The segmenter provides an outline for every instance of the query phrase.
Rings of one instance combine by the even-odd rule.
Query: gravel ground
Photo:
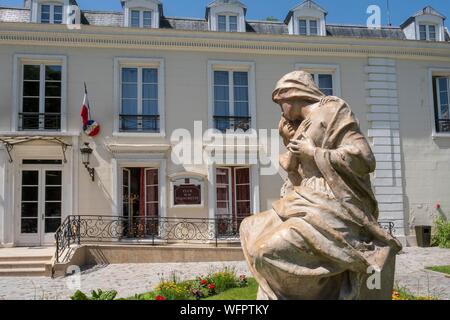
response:
[[[119,297],[127,297],[132,296],[136,293],[141,293],[151,291],[163,277],[168,279],[174,271],[181,280],[191,279],[199,275],[205,275],[214,270],[220,270],[226,266],[235,268],[237,273],[250,275],[245,262],[187,263],[139,264],[130,264],[99,266],[83,269],[80,276],[53,279],[42,277],[6,277],[0,278],[0,299],[17,299],[21,300],[48,299],[68,299],[79,287],[84,293],[96,289],[108,290],[113,289],[119,291]],[[435,248],[417,248],[405,248],[403,253],[398,256],[396,267],[396,282],[398,286],[405,287],[416,294],[425,295],[431,295],[443,299],[450,299],[450,278],[441,274],[424,270],[426,266],[445,265],[450,265],[450,250]]]

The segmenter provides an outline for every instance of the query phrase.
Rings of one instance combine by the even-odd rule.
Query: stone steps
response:
[[[52,256],[44,255],[32,255],[26,256],[10,255],[8,256],[0,256],[0,277],[16,277],[51,276]]]
[[[43,267],[25,268],[18,268],[16,267],[12,269],[0,269],[0,277],[47,277],[51,275],[47,268],[46,269],[45,264]]]

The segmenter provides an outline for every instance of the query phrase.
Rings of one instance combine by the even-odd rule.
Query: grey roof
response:
[[[389,39],[406,40],[405,34],[401,28],[397,27],[384,27],[372,30],[364,26],[327,24],[326,28],[327,36],[365,38],[372,38]],[[123,12],[92,11],[86,10],[82,12],[82,23],[96,26],[123,27]],[[192,31],[208,31],[208,22],[204,19],[168,17],[161,17],[160,22],[160,28],[165,29],[174,29]],[[264,21],[248,20],[246,23],[246,31],[259,34],[288,35],[288,27],[285,23],[277,21]],[[0,22],[30,22],[30,10],[21,8],[10,8],[0,7]],[[446,35],[446,41],[450,41],[450,36],[447,30]]]
[[[10,8],[0,7],[0,21],[5,22],[30,22],[30,10],[28,9],[16,8]]]
[[[86,24],[93,25],[104,26],[119,27],[123,26],[123,14],[118,12],[111,12],[89,11],[83,11],[83,15],[86,20]]]
[[[357,37],[355,38],[385,38],[401,40],[406,40],[406,36],[401,28],[389,27],[383,27],[380,29],[370,29],[364,26],[355,26],[333,25],[326,25],[327,35],[332,36]]]

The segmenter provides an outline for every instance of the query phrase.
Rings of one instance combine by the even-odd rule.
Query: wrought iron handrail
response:
[[[124,114],[119,114],[120,126],[120,131],[125,132],[156,132],[156,133],[160,131],[160,115],[146,115]]]
[[[214,116],[214,123],[215,129],[219,130],[223,132],[226,132],[226,130],[239,130],[248,131],[251,127],[251,117],[249,116]]]
[[[19,114],[19,128],[17,128],[21,131],[26,130],[61,130],[61,113],[55,113],[47,112],[49,113],[29,112],[23,112]]]
[[[156,217],[143,217],[137,216],[133,217],[89,215],[73,215],[67,217],[55,233],[56,247],[55,259],[57,263],[64,262],[70,257],[72,245],[79,245],[83,243],[90,243],[113,242],[131,240],[147,240],[145,244],[155,245],[172,241],[179,242],[189,242],[212,243],[217,247],[220,241],[231,241],[239,239],[239,226],[246,217],[235,217],[228,215],[217,215],[215,219],[205,218],[178,218]],[[387,230],[393,235],[394,223],[390,221],[379,221],[380,226]]]
[[[131,240],[147,240],[146,244],[156,245],[162,242],[167,243],[171,241],[212,243],[218,246],[220,240],[227,240],[229,241],[239,239],[239,227],[244,217],[219,216],[215,219],[201,218],[177,218],[155,217],[134,217],[86,215],[78,215],[67,217],[55,233],[56,245],[56,262],[66,261],[71,252],[71,246],[74,244],[104,242],[113,242]]]
[[[450,132],[450,119],[436,119],[437,124],[437,128],[438,132]]]

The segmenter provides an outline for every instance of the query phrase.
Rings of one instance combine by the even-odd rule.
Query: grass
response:
[[[399,288],[395,289],[392,296],[392,300],[438,300],[437,298],[429,296],[416,296],[410,292],[405,288]]]
[[[450,275],[450,265],[446,265],[448,266],[435,266],[426,268],[426,269],[442,273]]]
[[[243,288],[235,288],[229,289],[217,295],[206,298],[202,300],[256,300],[258,288],[258,284],[254,278],[248,278],[248,286]]]

